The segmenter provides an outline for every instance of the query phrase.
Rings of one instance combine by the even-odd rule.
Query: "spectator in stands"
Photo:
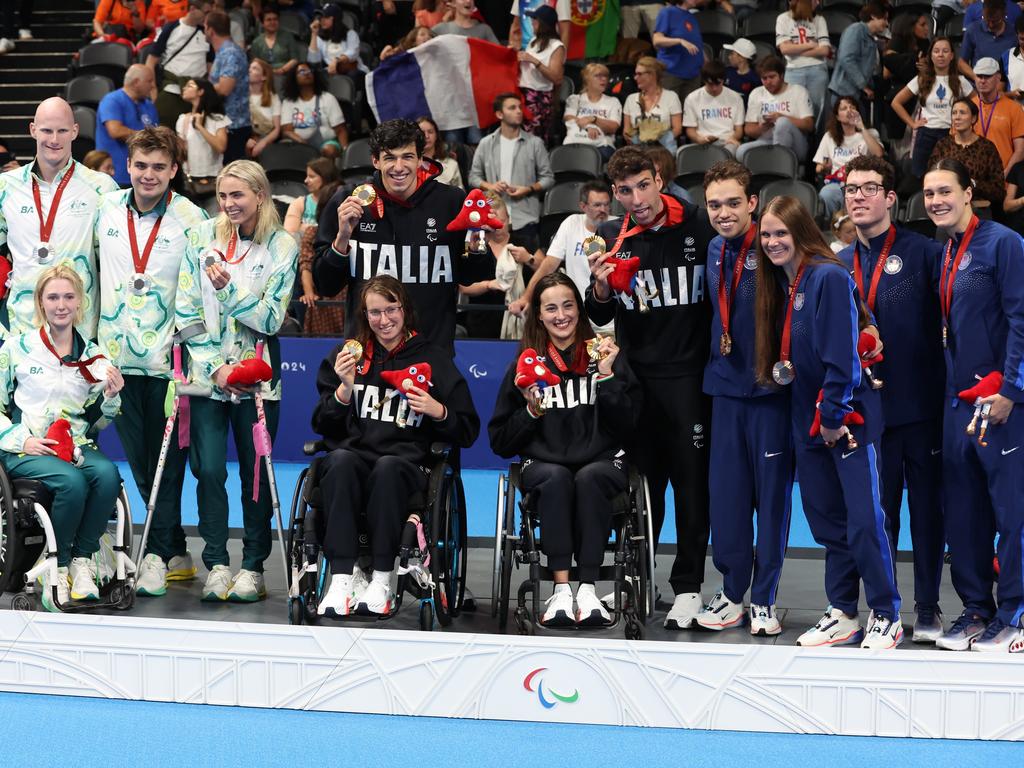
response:
[[[85,167],[90,169],[113,177],[115,173],[113,162],[109,153],[99,150],[90,150],[83,158],[82,163]],[[8,170],[6,167],[2,170]]]
[[[611,203],[611,191],[603,181],[591,180],[580,186],[579,203],[580,213],[569,215],[563,220],[546,251],[542,248],[527,260],[527,265],[534,268],[534,273],[519,299],[509,305],[511,313],[522,316],[529,305],[538,280],[562,267],[583,294],[590,285],[591,270],[583,249],[582,241],[596,233],[598,227],[609,218]]]
[[[892,109],[915,134],[911,160],[911,173],[914,178],[921,179],[927,167],[929,157],[936,143],[950,132],[950,112],[953,101],[972,92],[973,88],[963,75],[958,75],[957,58],[951,42],[947,37],[938,36],[932,40],[922,73],[912,79],[897,94],[891,103]],[[903,105],[914,96],[920,108],[915,109],[915,117],[911,117]]]
[[[653,36],[655,29],[658,15],[665,6],[664,2],[650,2],[650,0],[621,0],[620,4],[621,24],[621,34],[623,38],[638,38],[642,29],[646,30],[649,36]]]
[[[737,159],[742,163],[747,152],[755,146],[776,145],[786,146],[793,150],[801,161],[806,159],[808,151],[808,137],[814,129],[814,113],[809,94],[803,86],[786,80],[787,71],[785,61],[778,57],[770,56],[764,58],[757,66],[763,85],[754,90],[749,97],[746,113],[745,135],[753,140],[741,146],[737,152]]]
[[[596,147],[607,161],[614,151],[615,138],[622,121],[622,106],[619,100],[606,94],[609,78],[609,67],[597,62],[591,62],[584,67],[581,74],[583,82],[583,93],[569,95],[565,105],[564,116],[566,127],[565,144],[587,144]]]
[[[215,53],[214,61],[208,77],[218,94],[225,100],[225,113],[231,122],[228,132],[228,145],[224,155],[225,164],[245,157],[245,148],[251,133],[251,120],[249,111],[248,62],[242,49],[230,39],[230,18],[223,11],[212,11],[207,15],[204,31]]]
[[[1006,178],[1006,191],[1002,206],[1004,222],[1009,227],[1017,231],[1024,229],[1024,162],[1019,162],[1013,166]]]
[[[0,172],[4,172],[18,168],[19,164],[16,157],[4,144],[0,143]]]
[[[831,215],[830,224],[830,230],[833,238],[830,244],[831,249],[836,255],[857,239],[857,229],[854,223],[845,209],[841,207]]]
[[[452,185],[458,187],[464,187],[463,181],[458,163],[455,158],[450,152],[446,142],[440,137],[436,122],[429,116],[420,116],[416,121],[425,138],[423,160],[432,160],[441,165],[443,171],[434,179],[440,183]]]
[[[284,223],[285,229],[300,238],[299,276],[301,291],[299,300],[305,307],[303,322],[303,332],[314,335],[340,335],[344,328],[344,309],[340,306],[316,306],[323,297],[317,294],[313,278],[312,267],[315,254],[314,243],[320,212],[339,187],[340,175],[334,162],[327,158],[318,158],[307,164],[305,182],[308,194],[297,198],[289,206]],[[339,294],[329,300],[343,300],[343,295]]]
[[[964,30],[972,24],[983,19],[984,4],[978,0],[964,0],[965,7],[963,26]],[[1016,2],[1008,2],[1006,8],[1005,19],[1012,28],[1015,25],[1016,19],[1022,15],[1022,11],[1019,0]]]
[[[431,29],[438,24],[449,19],[455,14],[446,0],[415,0],[413,7],[415,25]]]
[[[181,89],[189,79],[206,77],[208,69],[207,58],[211,46],[203,33],[203,24],[209,4],[206,0],[189,0],[187,14],[163,26],[157,39],[149,49],[145,63],[161,73],[158,85],[160,89],[155,101],[161,124],[170,127],[176,124],[178,116],[189,109],[181,97]]]
[[[872,0],[860,8],[859,15],[860,21],[847,27],[842,33],[837,50],[835,64],[829,84],[829,89],[832,103],[844,96],[857,95],[860,104],[866,113],[874,99],[874,78],[879,62],[879,51],[876,38],[888,29],[889,9],[881,0]]]
[[[820,128],[824,120],[829,80],[827,61],[832,52],[828,29],[824,17],[816,15],[816,0],[789,0],[790,10],[779,15],[776,24],[776,45],[785,58],[786,64],[785,74],[789,83],[803,86],[809,94],[814,113],[816,127]]]
[[[414,25],[413,8],[413,0],[374,0],[371,12],[371,17],[377,20],[380,39],[395,40],[403,38]]]
[[[102,38],[109,35],[134,41],[143,38],[147,29],[145,16],[146,8],[143,0],[99,0],[92,24],[95,38]]]
[[[452,7],[454,11],[453,21],[439,23],[431,29],[435,35],[456,34],[466,37],[480,39],[499,44],[498,40],[490,26],[474,18],[475,6],[474,0],[453,0]]]
[[[318,227],[317,207],[334,193],[339,185],[340,175],[334,162],[327,158],[317,158],[306,164],[306,176],[304,180],[308,193],[295,199],[289,204],[283,224],[285,230],[294,235],[299,235],[304,228],[309,226]],[[309,280],[309,289],[306,293],[314,293],[312,286],[312,275],[310,269]],[[303,278],[303,286],[306,287],[306,282]]]
[[[678,138],[682,132],[682,104],[676,92],[662,88],[661,81],[664,65],[654,57],[644,56],[635,63],[634,76],[639,92],[628,95],[623,107],[623,139],[634,144],[658,142],[672,152],[676,151]]]
[[[531,12],[542,5],[552,7],[556,10],[558,35],[563,44],[568,48],[572,23],[572,13],[571,0],[523,0],[522,5],[519,0],[513,0],[510,10],[512,18],[509,33],[509,47],[518,50],[525,50],[529,45],[533,37],[532,25],[528,21]]]
[[[190,107],[190,111],[179,116],[174,130],[185,143],[187,150],[183,167],[187,180],[187,189],[192,199],[200,199],[214,194],[216,177],[224,166],[224,153],[227,147],[230,120],[223,112],[223,101],[209,81],[200,78],[188,81],[181,94]]]
[[[311,34],[308,50],[308,61],[312,64],[320,64],[326,67],[329,74],[345,74],[358,78],[369,69],[359,59],[360,38],[356,31],[348,28],[343,21],[342,9],[338,4],[327,5],[322,16],[316,19],[310,24]]]
[[[259,16],[263,33],[255,38],[250,46],[249,53],[251,57],[261,59],[269,63],[275,75],[284,75],[308,57],[306,51],[299,41],[287,30],[281,32],[279,10],[276,5],[263,6]]]
[[[326,88],[325,78],[322,71],[304,63],[286,75],[281,108],[282,136],[288,140],[309,145],[320,150],[323,156],[332,158],[340,156],[342,149],[348,146],[348,134],[343,112],[337,100]]]
[[[695,144],[714,144],[724,148],[734,155],[743,139],[744,111],[743,99],[737,92],[724,88],[725,68],[720,61],[710,61],[704,64],[701,72],[703,87],[689,94],[684,103],[683,124],[688,140]]]
[[[991,58],[998,60],[1004,52],[1013,48],[1017,41],[1015,31],[1006,20],[1006,0],[984,0],[981,20],[965,26],[963,39],[960,50],[959,71],[968,78],[973,79],[972,68],[976,62],[984,58]]]
[[[188,0],[151,0],[146,14],[146,22],[148,27],[155,30],[179,20],[187,14],[189,6]]]
[[[155,86],[153,69],[140,63],[129,67],[125,74],[123,87],[104,96],[98,105],[95,148],[108,152],[113,160],[115,171],[114,177],[119,185],[126,186],[130,183],[127,165],[127,139],[136,131],[160,122],[155,106],[149,98]]]
[[[251,62],[248,70],[249,82],[249,105],[252,129],[252,134],[246,144],[246,155],[250,158],[256,159],[267,146],[278,140],[281,134],[281,102],[275,91],[273,72],[269,64],[261,59],[257,58]]]
[[[813,158],[816,165],[816,173],[824,177],[824,185],[820,191],[820,197],[824,205],[826,218],[831,218],[832,214],[844,206],[843,186],[845,179],[845,166],[853,157],[868,154],[881,158],[885,153],[876,130],[866,128],[857,99],[851,96],[843,96],[834,102],[826,131]]]
[[[31,23],[31,17],[33,0],[7,0],[0,9],[0,54],[11,52],[15,49],[15,39],[26,40],[32,40]],[[16,24],[15,17],[17,11],[19,19]]]
[[[941,159],[952,158],[964,164],[970,172],[974,188],[972,203],[975,208],[993,206],[998,209],[1005,197],[1005,180],[1003,166],[997,149],[991,141],[975,132],[975,125],[979,117],[979,108],[969,97],[961,97],[954,101],[951,110],[952,131],[936,143],[928,162],[929,168]]]
[[[677,173],[677,162],[674,154],[658,144],[649,144],[642,147],[655,165],[656,171],[662,182],[661,192],[691,203],[694,201],[688,191],[678,184],[675,180]]]
[[[974,127],[980,135],[990,140],[996,147],[1000,156],[1005,176],[1015,164],[1024,158],[1024,113],[1019,104],[1009,99],[1000,98],[1001,92],[1001,74],[999,65],[995,59],[984,58],[977,61],[974,68],[976,92],[972,98],[979,109],[979,118]]]
[[[741,94],[744,106],[746,107],[749,95],[753,89],[760,86],[761,80],[753,66],[756,59],[756,48],[753,42],[745,38],[739,38],[732,43],[722,45],[723,49],[729,51],[728,58],[729,65],[726,70],[725,83],[726,87]]]
[[[1004,52],[1001,57],[1002,69],[1006,79],[1006,90],[1009,97],[1018,101],[1024,98],[1024,14],[1017,19],[1015,27],[1016,37],[1016,46]]]
[[[523,123],[522,106],[519,96],[509,93],[498,94],[494,101],[495,114],[500,120],[499,129],[482,139],[475,153],[469,176],[469,185],[502,196],[509,208],[512,238],[533,253],[539,247],[537,226],[541,210],[541,193],[553,186],[554,180],[546,147],[539,138],[522,130]]]
[[[698,5],[698,0],[672,0],[669,5],[659,12],[651,41],[657,50],[657,57],[665,66],[666,74],[662,77],[666,87],[674,91],[682,102],[688,94],[700,86],[700,71],[704,62],[703,41],[699,27],[690,10]]]
[[[935,19],[935,27],[939,32],[943,31],[948,23],[954,16],[963,15],[965,10],[965,6],[976,0],[932,0],[932,14]]]
[[[417,46],[429,40],[434,38],[435,34],[431,29],[423,26],[417,26],[412,30],[396,45],[388,45],[383,48],[379,54],[379,58],[382,62],[391,56],[411,50]]]
[[[554,88],[560,85],[563,79],[566,48],[557,35],[557,16],[555,10],[544,4],[529,13],[533,26],[534,35],[527,49],[518,53],[520,70],[519,85],[526,105],[532,116],[524,122],[523,128],[548,143],[553,102]]]
[[[886,101],[891,101],[900,88],[918,74],[921,62],[927,58],[931,38],[932,24],[931,17],[923,14],[916,17],[911,14],[900,14],[893,19],[890,28],[891,38],[882,57],[883,78],[889,81],[892,90]]]

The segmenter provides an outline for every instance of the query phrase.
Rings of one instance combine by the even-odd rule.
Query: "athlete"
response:
[[[798,638],[797,645],[815,647],[856,643],[863,638],[862,648],[894,649],[903,639],[892,547],[880,502],[878,442],[883,428],[880,399],[862,374],[857,342],[868,321],[851,277],[828,246],[807,210],[794,197],[782,196],[771,200],[762,212],[759,232],[755,370],[760,383],[790,390],[791,419],[803,507],[815,540],[826,549],[825,588],[830,605],[822,618]],[[858,619],[859,583],[862,578],[870,613],[866,636]]]
[[[603,326],[614,320],[618,345],[640,382],[643,402],[637,429],[626,450],[649,481],[656,542],[665,518],[665,491],[670,480],[674,493],[677,552],[669,579],[676,597],[664,623],[668,629],[689,629],[703,606],[701,594],[709,531],[708,506],[708,429],[710,421],[710,400],[702,393],[702,374],[707,361],[710,332],[710,309],[707,302],[705,264],[708,245],[714,234],[705,213],[695,206],[661,192],[662,180],[649,156],[640,147],[627,147],[617,150],[606,166],[615,196],[627,213],[623,220],[601,225],[598,230],[606,248],[589,256],[593,280],[584,305],[591,322]],[[630,291],[613,292],[608,281],[615,268],[615,260],[628,257],[639,258],[639,270]]]
[[[980,221],[971,208],[973,188],[969,171],[958,161],[946,158],[932,165],[923,180],[926,211],[935,224],[953,233],[943,252],[938,284],[946,365],[946,403],[943,416],[943,486],[952,583],[965,608],[960,616],[936,643],[939,648],[996,652],[1024,650],[1024,635],[1020,628],[1024,605],[1021,563],[1021,537],[1024,524],[1024,412],[1014,406],[1024,399],[1024,242],[1018,234],[993,221]],[[975,435],[967,434],[974,408],[957,396],[993,373],[1003,377],[997,390],[976,400],[988,427]],[[998,534],[999,573],[993,598],[993,540]]]
[[[188,244],[188,231],[206,221],[206,214],[185,197],[173,193],[169,186],[179,167],[178,141],[173,131],[165,127],[149,127],[134,133],[127,142],[130,189],[107,193],[101,201],[95,234],[100,262],[100,317],[98,327],[99,346],[124,375],[120,413],[114,422],[141,497],[148,500],[160,452],[165,426],[163,404],[172,372],[172,337],[175,325],[174,309],[182,259]],[[181,525],[181,498],[186,456],[176,436],[170,442],[147,546],[137,579],[138,594],[156,596],[166,593],[166,580],[188,580],[196,574]]]
[[[276,433],[280,408],[280,343],[277,335],[288,307],[297,271],[298,248],[294,238],[283,229],[271,198],[269,182],[262,168],[253,161],[237,160],[218,173],[216,189],[222,212],[218,217],[188,231],[190,243],[182,263],[176,300],[176,323],[191,358],[191,378],[194,383],[213,387],[211,398],[191,398],[191,439],[189,463],[197,482],[199,532],[205,542],[203,560],[209,572],[201,597],[205,600],[259,601],[266,596],[262,564],[271,551],[271,498],[266,473],[260,472],[257,495],[254,486],[257,457],[253,428],[259,417],[252,389],[229,381],[241,361],[255,358],[260,352],[273,371],[273,381],[259,386],[267,428],[272,439]],[[232,577],[226,544],[228,536],[227,463],[227,432],[232,429],[239,459],[244,529],[241,569]]]
[[[777,636],[782,629],[775,607],[789,530],[793,473],[793,447],[788,393],[759,384],[754,377],[755,333],[754,313],[757,276],[757,225],[752,217],[759,201],[749,191],[751,174],[743,164],[730,160],[717,163],[704,175],[705,200],[710,220],[718,235],[708,247],[707,275],[712,314],[710,359],[704,372],[704,392],[713,397],[713,418],[711,423],[710,514],[714,563],[723,576],[724,585],[695,620],[701,627],[715,631],[744,625],[744,596],[750,588],[749,628],[752,635]],[[756,549],[753,524],[755,509],[757,522]]]
[[[35,329],[34,291],[40,274],[55,263],[71,262],[84,281],[83,318],[78,328],[89,339],[95,338],[98,309],[98,291],[94,245],[94,230],[100,195],[118,189],[111,176],[91,170],[71,158],[71,148],[79,129],[69,104],[58,96],[41,102],[28,129],[37,146],[36,157],[31,164],[0,174],[0,247],[6,243],[10,252],[12,265],[7,296],[7,327],[13,335]]]
[[[612,522],[612,499],[628,487],[628,476],[621,450],[635,428],[640,395],[638,382],[611,337],[596,339],[587,317],[581,315],[583,301],[571,277],[556,271],[538,281],[520,344],[520,354],[531,348],[544,357],[559,382],[545,387],[542,397],[536,387],[517,386],[515,362],[504,376],[493,416],[488,427],[492,450],[505,458],[522,457],[522,490],[536,496],[543,547],[556,584],[540,622],[546,625],[602,625],[610,622],[610,615],[594,591]],[[579,584],[574,600],[569,581],[571,561],[575,555]]]
[[[914,565],[915,620],[912,639],[916,643],[933,642],[944,633],[938,602],[945,545],[941,492],[941,421],[944,369],[941,347],[939,305],[933,288],[941,254],[940,244],[893,223],[891,211],[896,202],[894,169],[884,159],[860,155],[846,165],[845,206],[856,228],[857,240],[838,254],[841,261],[850,270],[862,298],[885,344],[884,360],[871,366],[873,378],[879,384],[885,427],[880,444],[882,500],[894,547],[898,543],[904,482],[907,486]]]
[[[321,397],[313,418],[313,429],[322,435],[332,450],[325,459],[319,484],[326,516],[323,544],[332,575],[330,585],[317,610],[332,619],[356,612],[387,616],[395,607],[395,595],[392,584],[409,497],[428,488],[431,443],[439,441],[466,448],[476,439],[480,426],[468,386],[451,359],[449,350],[432,344],[417,332],[416,308],[404,285],[391,276],[381,275],[364,282],[358,302],[360,357],[353,356],[350,341],[339,345],[322,362],[316,384]],[[373,572],[368,576],[358,565],[361,515],[364,511]],[[406,370],[413,383],[404,400],[382,374]],[[429,366],[429,374],[411,369]]]
[[[44,269],[33,297],[37,317],[35,329],[9,338],[0,354],[0,460],[11,478],[36,478],[54,494],[49,512],[57,544],[57,584],[51,584],[48,575],[44,575],[41,595],[45,609],[58,612],[69,600],[98,600],[98,553],[100,538],[112,514],[122,483],[116,466],[98,450],[89,433],[118,413],[123,377],[75,327],[81,319],[84,293],[81,278],[70,264],[59,264]],[[50,428],[58,419],[68,420],[75,453],[64,458],[57,455],[58,440],[50,437]],[[52,597],[56,585],[56,604]]]

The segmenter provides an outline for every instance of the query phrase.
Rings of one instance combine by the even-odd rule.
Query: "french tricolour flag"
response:
[[[496,122],[493,107],[493,99],[502,92],[518,92],[519,64],[514,50],[488,42],[452,34],[445,34],[424,43],[407,52],[388,58],[366,78],[368,101],[378,121],[399,118],[414,119],[423,115],[430,115],[442,131],[475,126],[484,128]]]

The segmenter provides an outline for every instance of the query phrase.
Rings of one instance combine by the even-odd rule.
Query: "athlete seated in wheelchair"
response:
[[[638,382],[611,337],[597,338],[582,311],[583,301],[572,280],[562,273],[551,273],[537,283],[520,346],[520,358],[505,375],[488,429],[493,452],[507,458],[519,455],[522,467],[513,467],[512,482],[524,496],[523,516],[536,515],[542,535],[541,546],[547,557],[547,569],[540,569],[536,553],[529,551],[533,541],[533,523],[524,519],[517,546],[523,549],[519,561],[531,563],[531,582],[545,576],[554,580],[554,588],[539,623],[549,627],[610,624],[611,615],[594,590],[600,577],[613,516],[613,499],[629,490],[630,478],[620,448],[636,427],[635,416],[640,410]],[[514,547],[510,547],[496,570],[502,571],[503,586],[496,598],[502,626],[506,617],[510,560]],[[499,507],[499,529],[505,527],[508,541],[517,535],[512,521],[515,489],[511,487],[503,513]],[[521,588],[517,621],[523,629],[524,592]],[[534,594],[534,606],[539,606],[537,582],[523,587]],[[575,603],[569,581],[574,574],[579,580]],[[625,578],[619,588],[631,593],[633,585]],[[577,565],[574,573],[570,567],[574,555]],[[621,596],[614,601],[621,612]]]
[[[404,530],[419,540],[412,543],[424,560],[436,546],[426,546],[421,513],[408,513],[410,498],[427,496],[433,444],[441,442],[454,447],[468,447],[477,437],[480,423],[467,386],[448,352],[434,345],[417,333],[414,307],[403,285],[390,276],[378,276],[364,283],[358,307],[359,334],[354,345],[350,339],[331,352],[321,365],[317,382],[320,400],[313,417],[313,429],[323,436],[330,453],[321,460],[317,482],[323,513],[321,545],[332,575],[329,588],[319,599],[317,611],[321,616],[342,617],[354,613],[387,616],[396,608],[396,594],[392,584]],[[361,533],[368,539],[371,575],[359,566]],[[453,608],[458,598],[451,592],[464,586],[447,583],[446,605],[434,609]],[[457,480],[447,483],[452,497]],[[433,530],[436,534],[441,521],[433,520]]]
[[[1,479],[5,545],[0,580],[4,589],[18,589],[21,575],[30,586],[41,575],[43,604],[49,611],[76,610],[83,606],[72,601],[100,601],[100,541],[122,492],[121,480],[117,467],[98,450],[88,432],[101,421],[110,420],[119,411],[123,376],[75,326],[82,320],[84,298],[83,281],[71,266],[61,264],[43,271],[34,293],[38,329],[7,339],[0,353],[0,462],[5,470]],[[114,548],[118,581],[116,594],[104,589],[103,601],[128,608],[122,601],[125,569],[135,572],[125,553],[131,542],[126,504],[122,499],[118,513],[118,531],[121,535]],[[46,558],[34,568],[27,567],[46,541]],[[26,601],[15,607],[30,607]]]

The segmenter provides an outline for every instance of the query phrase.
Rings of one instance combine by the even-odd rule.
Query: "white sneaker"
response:
[[[943,615],[937,606],[917,606],[915,620],[911,639],[913,643],[934,643],[944,634],[943,623]]]
[[[26,28],[20,28],[19,31],[19,40],[33,40],[33,35],[30,29]]]
[[[675,596],[674,602],[664,621],[664,628],[672,630],[680,630],[692,628],[697,616],[703,608],[701,593],[683,593]]]
[[[553,593],[545,602],[546,607],[540,623],[546,626],[558,627],[563,626],[571,626],[575,620],[575,615],[573,609],[573,596],[569,584],[556,584]]]
[[[394,608],[396,599],[391,583],[393,572],[389,571],[385,572],[374,570],[369,584],[363,592],[358,602],[359,608],[371,614],[384,615],[389,615]]]
[[[232,583],[230,568],[225,565],[215,565],[209,573],[204,586],[201,599],[205,601],[222,601],[226,600]]]
[[[824,615],[815,626],[805,632],[797,639],[796,644],[803,647],[816,647],[854,644],[860,642],[863,636],[862,628],[857,617],[849,617],[840,609],[829,606]]]
[[[898,613],[893,620],[884,617],[875,615],[874,611],[870,612],[868,623],[868,628],[860,648],[882,650],[892,650],[901,644],[904,638],[904,634],[901,619]]]
[[[233,602],[255,602],[265,599],[267,594],[265,586],[264,577],[262,573],[241,568],[233,581],[226,599]]]
[[[1015,653],[1024,650],[1024,630],[1014,626],[1007,625],[997,617],[991,621],[986,629],[971,646],[971,650],[977,652],[1008,652]]]
[[[190,554],[172,556],[167,563],[167,573],[166,577],[167,581],[183,581],[193,579],[196,575],[197,569]]]
[[[750,625],[750,634],[754,636],[759,636],[766,637],[779,635],[782,631],[782,627],[777,615],[775,605],[764,606],[751,604],[749,609]]]
[[[320,601],[317,611],[318,615],[347,616],[353,612],[356,604],[354,599],[353,578],[352,574],[334,574],[331,578],[329,588]]]
[[[72,559],[69,569],[69,576],[71,583],[70,595],[72,600],[99,600],[99,592],[96,581],[97,569],[96,565],[91,557],[77,557]]]
[[[0,54],[5,54],[10,52],[15,49],[15,44],[12,40],[5,38],[0,38]]]
[[[146,555],[141,564],[137,580],[137,594],[154,597],[166,595],[166,587],[168,568],[163,559],[158,555],[151,553]]]
[[[577,609],[576,614],[576,623],[583,626],[598,626],[610,624],[610,615],[596,594],[593,584],[580,584],[576,594]]]
[[[734,603],[725,596],[723,591],[718,591],[707,606],[696,616],[696,623],[702,628],[715,631],[741,626],[745,615],[743,603]]]
[[[352,575],[353,609],[358,605],[369,585],[369,579],[364,571],[357,565],[353,569]]]
[[[53,601],[51,585],[49,581],[48,570],[44,570],[41,577],[41,602],[46,610],[52,612],[62,612],[60,607],[70,602],[69,579],[69,568],[60,566],[57,570],[56,595],[57,605]]]

